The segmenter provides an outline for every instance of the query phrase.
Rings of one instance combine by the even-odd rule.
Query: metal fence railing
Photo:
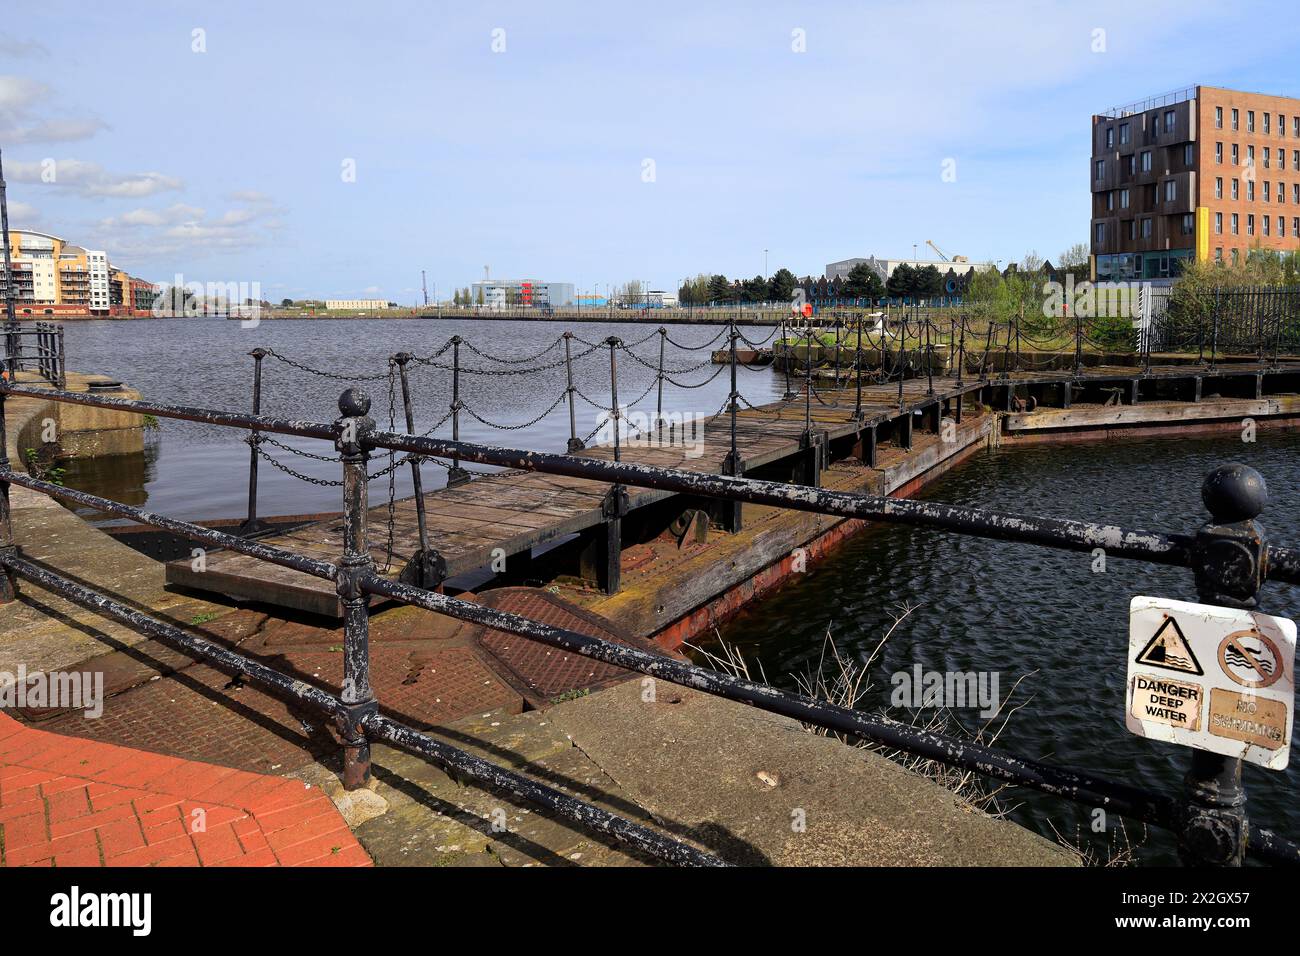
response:
[[[370,773],[370,741],[384,741],[489,786],[498,787],[674,864],[717,865],[718,857],[508,771],[382,715],[370,681],[369,602],[373,596],[429,610],[753,706],[965,770],[1175,831],[1188,864],[1239,865],[1247,855],[1270,862],[1300,863],[1300,845],[1248,820],[1241,760],[1195,750],[1182,794],[1169,794],[1016,755],[992,746],[965,741],[458,599],[381,575],[371,557],[367,527],[369,459],[375,451],[402,452],[414,463],[438,458],[590,479],[610,485],[611,496],[630,486],[842,517],[869,519],[1039,546],[1085,551],[1103,547],[1110,556],[1191,568],[1201,601],[1235,607],[1258,608],[1260,590],[1268,580],[1300,585],[1300,552],[1270,543],[1255,519],[1264,504],[1262,477],[1242,465],[1223,466],[1210,474],[1204,496],[1212,518],[1193,534],[1167,534],[1080,521],[1023,515],[711,473],[700,473],[593,457],[549,453],[377,430],[366,393],[350,387],[339,398],[340,419],[324,423],[0,384],[0,423],[6,395],[21,396],[332,442],[342,463],[343,541],[338,562],[328,562],[261,542],[224,533],[33,478],[0,459],[0,600],[13,600],[23,580],[189,652],[335,719],[343,744],[344,786],[360,788]],[[14,538],[8,503],[10,485],[80,504],[333,582],[344,613],[344,689],[336,695],[182,630],[24,557]],[[607,520],[618,521],[623,512],[611,508]]]
[[[33,372],[46,382],[58,388],[66,387],[63,326],[57,324],[38,321],[27,325],[17,322],[5,322],[0,333],[0,367],[8,374],[10,381],[16,381],[19,371]]]

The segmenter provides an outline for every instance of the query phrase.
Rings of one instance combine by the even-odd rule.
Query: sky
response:
[[[420,301],[421,269],[437,299],[484,276],[573,282],[581,292],[638,280],[666,290],[700,271],[747,278],[782,267],[817,276],[829,262],[855,256],[926,257],[926,240],[976,261],[1019,261],[1030,249],[1049,259],[1088,237],[1090,115],[1197,83],[1300,97],[1300,20],[1290,2],[1016,2],[618,3],[180,2],[50,2],[18,7],[0,23],[0,139],[13,228],[34,228],[107,253],[114,264],[153,281],[258,282],[266,299],[332,297]]]

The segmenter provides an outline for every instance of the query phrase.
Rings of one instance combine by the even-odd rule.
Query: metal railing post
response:
[[[66,368],[64,346],[64,329],[61,324],[57,326],[57,380],[59,389],[66,389]]]
[[[257,517],[258,476],[261,436],[257,429],[250,429],[249,439],[250,453],[247,507],[247,516],[238,529],[241,535],[255,534],[265,529],[265,525]],[[268,354],[267,350],[259,347],[248,353],[255,361],[252,398],[252,413],[257,416],[261,410],[262,359]]]
[[[854,416],[855,420],[861,421],[863,417],[862,396],[862,340],[863,320],[860,314],[857,319],[856,340],[854,357],[855,369],[855,407]]]
[[[1219,290],[1216,289],[1215,305],[1212,317],[1211,330],[1211,349],[1210,360],[1207,367],[1211,370],[1215,368],[1217,356],[1217,350],[1221,312],[1221,298]]]
[[[781,320],[781,340],[786,352],[783,358],[785,382],[785,392],[783,397],[786,402],[793,400],[796,396],[791,387],[791,366],[795,358],[795,351],[786,338],[787,324],[784,315]]]
[[[0,480],[0,559],[16,557],[18,553],[13,531],[10,503],[10,482]],[[6,604],[16,600],[18,592],[17,575],[6,565],[0,565],[0,604]],[[7,473],[11,467],[7,449],[7,429],[5,417],[7,395],[0,391],[0,469]]]
[[[657,434],[660,430],[663,418],[663,385],[664,379],[665,349],[667,332],[665,327],[659,326],[658,333],[660,337],[657,376],[657,396],[656,407],[655,430]]]
[[[728,453],[724,460],[724,474],[737,477],[744,476],[737,441],[737,420],[739,405],[738,379],[737,328],[733,320],[729,336],[730,378],[729,410],[730,426],[730,444]],[[742,526],[742,506],[740,501],[728,500],[719,503],[723,511],[722,523],[726,531],[733,533],[740,531]]]
[[[604,552],[601,556],[602,584],[606,594],[616,594],[621,588],[621,521],[628,511],[629,496],[625,487],[616,482],[608,490],[602,503],[602,516],[604,520]],[[614,441],[613,454],[615,463],[621,462],[621,441],[620,430],[622,417],[618,399],[617,362],[617,350],[622,344],[618,337],[610,336],[605,340],[610,350],[611,421]]]
[[[932,322],[928,311],[924,319],[925,327],[925,359],[927,371],[927,396],[933,396],[935,393],[933,381],[933,345],[931,331]]]
[[[460,346],[463,340],[459,335],[454,335],[451,340],[453,347],[453,394],[450,408],[452,415],[452,433],[453,441],[459,441],[459,420],[460,410],[463,406],[460,397]],[[449,469],[446,484],[448,488],[457,486],[470,480],[470,473],[461,466],[459,455],[452,458],[452,465]]]
[[[422,483],[421,464],[422,460],[419,456],[411,455],[410,460],[417,524],[419,551],[411,560],[410,567],[414,570],[415,582],[420,587],[431,589],[438,587],[446,577],[445,563],[439,554],[430,548],[427,529],[426,508]],[[401,352],[393,356],[392,361],[397,367],[400,384],[407,434],[414,434],[415,427],[408,372],[408,363],[413,357],[411,353]]]
[[[370,682],[369,629],[369,594],[362,586],[363,580],[374,573],[374,565],[368,548],[366,518],[368,508],[367,463],[369,456],[368,437],[375,429],[375,422],[367,416],[371,403],[368,393],[356,388],[349,388],[341,394],[337,404],[342,417],[335,423],[338,430],[336,445],[343,463],[343,508],[344,548],[336,579],[336,591],[343,608],[344,630],[344,669],[340,711],[337,716],[340,733],[344,741],[343,782],[345,789],[352,790],[364,786],[370,776],[370,748],[364,721],[378,711]]]
[[[1083,333],[1082,319],[1077,308],[1075,311],[1075,348],[1074,369],[1073,373],[1076,377],[1080,375],[1082,371],[1082,355]]]
[[[566,449],[570,453],[582,450],[585,446],[582,440],[577,437],[576,432],[575,389],[573,378],[571,347],[573,335],[572,331],[565,331],[562,336],[564,343],[568,406],[570,427],[570,436],[567,442]]]
[[[959,320],[960,324],[959,335],[959,343],[957,367],[956,384],[959,388],[963,386],[964,364],[964,345],[966,329],[966,325],[965,316],[961,316]]]
[[[1258,593],[1265,577],[1266,534],[1255,521],[1269,499],[1264,479],[1257,471],[1243,464],[1228,464],[1209,472],[1202,487],[1202,499],[1212,518],[1197,531],[1191,557],[1198,597],[1202,603],[1251,610],[1258,610]],[[1240,866],[1245,855],[1247,827],[1241,759],[1194,749],[1190,769],[1184,780],[1185,803],[1179,833],[1180,855],[1187,865]]]

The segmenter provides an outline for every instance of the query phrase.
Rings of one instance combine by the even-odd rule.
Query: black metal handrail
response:
[[[16,381],[18,371],[32,371],[56,388],[66,388],[63,326],[38,320],[28,328],[16,321],[4,323],[0,335],[0,342],[3,346],[0,356],[0,365],[7,373],[10,381]],[[36,339],[30,346],[24,341],[31,338]]]
[[[68,581],[21,557],[14,543],[7,502],[9,483],[68,499],[334,581],[345,612],[344,694],[318,703],[334,713],[345,741],[344,780],[348,787],[361,786],[369,772],[369,737],[377,737],[440,762],[450,759],[447,746],[382,717],[369,683],[368,598],[374,594],[512,633],[610,663],[1003,780],[1177,830],[1188,862],[1239,863],[1246,852],[1274,861],[1300,862],[1300,846],[1247,822],[1240,782],[1241,762],[1197,751],[1183,801],[1012,755],[995,749],[920,731],[906,725],[640,651],[384,578],[375,572],[366,534],[366,465],[371,449],[389,449],[740,501],[749,501],[844,517],[871,518],[1066,549],[1104,548],[1113,555],[1192,567],[1203,601],[1253,608],[1266,577],[1300,584],[1300,562],[1292,549],[1270,547],[1253,521],[1266,500],[1261,477],[1242,465],[1213,471],[1203,495],[1214,519],[1193,536],[1134,531],[1108,525],[1034,517],[631,464],[379,432],[368,417],[370,399],[356,388],[345,391],[338,402],[342,418],[330,424],[135,401],[0,384],[0,414],[6,394],[24,395],[241,428],[331,440],[342,454],[344,477],[344,553],[337,565],[150,513],[16,473],[0,460],[0,565],[7,569],[0,599],[14,596],[14,575],[36,581],[92,609],[145,628],[227,665],[244,667],[226,652],[209,655],[192,637]],[[604,831],[675,862],[706,862],[655,842],[643,834],[603,819]],[[248,675],[276,689],[293,679],[248,661]]]

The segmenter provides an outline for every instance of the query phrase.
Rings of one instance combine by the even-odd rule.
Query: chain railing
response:
[[[1269,862],[1300,863],[1300,846],[1248,819],[1239,759],[1196,751],[1182,794],[1163,793],[947,736],[455,598],[380,574],[367,547],[367,462],[374,452],[446,459],[589,479],[617,488],[636,487],[847,518],[866,519],[1030,545],[1080,551],[1102,548],[1112,557],[1191,569],[1202,602],[1256,610],[1266,580],[1300,585],[1300,552],[1271,543],[1255,520],[1267,500],[1262,477],[1243,465],[1226,466],[1210,472],[1203,495],[1211,519],[1193,534],[1156,532],[1066,519],[1050,518],[676,469],[598,458],[478,444],[378,429],[366,393],[350,387],[339,398],[340,419],[326,424],[1,383],[0,424],[6,396],[23,396],[334,443],[342,467],[344,531],[341,558],[333,563],[160,515],[16,472],[0,457],[0,602],[14,600],[23,580],[199,657],[336,720],[343,743],[343,782],[351,790],[365,785],[370,770],[369,743],[382,740],[486,785],[496,786],[674,864],[717,865],[718,857],[600,809],[436,740],[383,714],[370,681],[369,600],[373,594],[790,717],[896,750],[1175,831],[1185,863],[1238,866],[1247,855]],[[24,557],[14,537],[8,500],[11,485],[99,510],[333,582],[344,614],[343,691],[337,695],[174,626]],[[616,367],[611,365],[611,406],[618,408]],[[606,339],[611,358],[618,353],[618,339]]]

